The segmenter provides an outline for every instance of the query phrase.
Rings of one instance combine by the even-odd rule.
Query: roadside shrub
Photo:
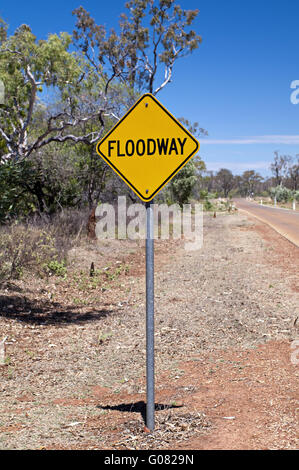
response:
[[[194,187],[197,180],[196,173],[196,168],[193,162],[189,161],[172,180],[170,183],[170,187],[173,194],[174,201],[179,203],[180,207],[183,207],[183,204],[188,204]]]
[[[21,278],[25,271],[35,272],[41,275],[44,270],[44,265],[57,258],[58,254],[55,245],[55,241],[53,237],[44,230],[40,230],[34,227],[22,225],[15,223],[8,227],[2,227],[0,231],[0,280]]]
[[[52,274],[58,276],[64,277],[66,275],[67,269],[65,265],[64,261],[60,262],[56,260],[53,260],[49,262],[44,266],[50,275]]]
[[[68,252],[73,246],[80,242],[81,237],[86,236],[86,231],[89,212],[87,208],[82,209],[67,209],[50,216],[36,217],[31,219],[30,225],[37,226],[40,230],[44,230],[51,234],[51,235],[55,241],[55,247],[57,251],[59,260],[66,260]]]
[[[208,191],[206,190],[202,190],[204,189],[200,190],[199,194],[200,200],[202,200],[208,198]]]
[[[281,186],[276,186],[278,187],[272,188],[270,190],[270,194],[272,199],[274,199],[276,195],[276,198],[277,202],[287,202],[293,199],[293,192],[289,189],[285,187]]]
[[[204,202],[203,206],[204,210],[205,211],[209,211],[214,210],[214,206],[207,198]]]
[[[82,241],[81,238],[86,236],[86,229],[88,217],[88,208],[84,209],[70,209],[62,211],[51,216],[45,214],[33,216],[26,223],[14,222],[9,225],[0,226],[0,281],[20,278],[25,272],[29,272],[39,275],[49,275],[64,276],[67,270],[66,266],[68,251]]]

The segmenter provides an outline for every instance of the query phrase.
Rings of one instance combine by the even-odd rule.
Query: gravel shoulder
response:
[[[142,242],[113,241],[113,247],[107,242],[74,253],[74,272],[68,279],[22,280],[0,290],[0,340],[7,336],[4,365],[0,367],[0,449],[231,449],[294,449],[298,444],[296,433],[296,411],[298,407],[298,367],[291,359],[293,342],[299,338],[296,318],[299,314],[298,281],[299,249],[260,222],[241,213],[204,217],[204,245],[200,251],[185,252],[183,243],[176,241],[156,241],[155,312],[155,332],[157,430],[154,434],[144,433],[145,391],[145,302],[144,247]],[[76,274],[76,268],[88,273],[90,261],[95,261],[95,268],[107,269],[108,275],[97,283]]]

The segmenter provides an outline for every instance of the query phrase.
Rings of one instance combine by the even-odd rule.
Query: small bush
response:
[[[207,199],[206,199],[203,205],[203,207],[205,211],[209,211],[214,210],[214,205]]]
[[[285,202],[285,203],[293,199],[293,191],[285,187],[281,186],[276,186],[278,187],[272,188],[270,190],[271,198],[274,199],[276,195],[276,198],[277,202]]]
[[[60,262],[56,260],[52,260],[45,265],[45,267],[47,271],[50,275],[54,275],[58,276],[63,277],[66,275],[67,271],[64,261]]]
[[[200,190],[199,194],[200,200],[202,200],[208,198],[208,191],[206,190]]]
[[[82,237],[86,236],[86,229],[89,211],[86,209],[68,209],[51,216],[43,214],[30,217],[26,223],[14,222],[9,225],[4,225],[0,226],[0,281],[19,278],[27,272],[43,276],[48,275],[65,276],[67,270],[66,265],[68,251],[75,246],[80,243]]]
[[[51,234],[51,235],[55,241],[55,247],[57,251],[59,260],[66,259],[68,251],[77,243],[79,242],[81,237],[86,235],[86,230],[89,212],[87,208],[85,209],[70,209],[59,212],[51,216],[45,215],[41,217],[34,217],[30,219],[29,224],[30,225],[46,231]]]
[[[2,227],[0,233],[0,279],[16,279],[21,277],[25,271],[30,271],[41,274],[42,273],[44,264],[49,262],[57,258],[57,251],[55,247],[55,241],[53,237],[45,231],[32,227],[21,225],[15,223],[8,227]]]

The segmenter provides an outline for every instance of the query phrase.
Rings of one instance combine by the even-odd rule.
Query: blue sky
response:
[[[196,121],[209,132],[209,137],[200,139],[201,147],[200,153],[209,170],[216,170],[222,167],[230,168],[234,173],[240,173],[248,169],[254,169],[264,175],[270,175],[269,166],[273,158],[274,151],[294,156],[299,153],[299,106],[291,103],[291,82],[299,79],[299,56],[298,52],[299,36],[298,20],[299,16],[299,0],[253,0],[249,1],[231,0],[177,0],[184,9],[199,8],[200,12],[194,27],[204,40],[198,50],[177,63],[174,70],[173,82],[156,96],[177,118],[183,116],[192,121]],[[104,2],[97,0],[71,0],[44,2],[34,0],[9,2],[0,0],[0,15],[9,23],[11,32],[22,23],[28,23],[38,37],[46,37],[48,33],[64,31],[72,32],[75,20],[70,12],[81,4],[89,11],[99,24],[105,24],[108,28],[116,26],[125,1],[119,0]]]

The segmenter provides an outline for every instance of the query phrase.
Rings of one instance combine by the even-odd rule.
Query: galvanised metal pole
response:
[[[153,431],[155,427],[155,402],[154,379],[154,227],[153,206],[151,201],[146,204],[147,225],[146,248],[146,366],[147,388],[146,419],[146,425],[149,430]]]

